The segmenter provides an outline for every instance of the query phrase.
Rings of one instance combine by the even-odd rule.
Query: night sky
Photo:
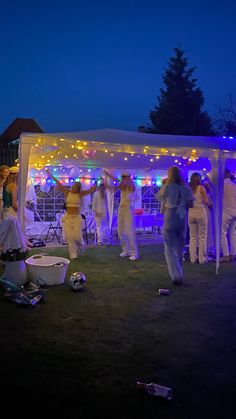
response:
[[[236,13],[236,2],[232,0],[222,2],[201,0],[192,2],[188,1],[128,0],[20,1],[10,1],[1,5],[0,24],[0,48],[1,54],[0,77],[0,134],[17,117],[34,118],[46,132],[65,132],[104,128],[136,130],[138,126],[150,124],[149,113],[157,103],[157,96],[162,85],[162,76],[175,47],[180,46],[184,49],[189,60],[189,67],[196,66],[195,76],[198,80],[197,84],[203,91],[205,99],[205,108],[211,116],[215,115],[217,106],[222,107],[227,103],[229,94],[236,100],[236,79],[235,75],[236,59],[235,47],[236,43],[235,17]]]

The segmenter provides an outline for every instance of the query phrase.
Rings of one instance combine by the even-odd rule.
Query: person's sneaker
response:
[[[102,242],[98,242],[97,244],[98,246],[102,246],[104,244]]]
[[[134,261],[138,259],[138,257],[134,255],[132,256],[130,256],[129,259],[130,261]]]
[[[129,255],[127,252],[123,251],[120,253],[120,257],[122,258],[130,256]]]
[[[229,256],[224,256],[220,257],[219,261],[222,263],[229,262],[230,262],[230,256],[228,255]]]

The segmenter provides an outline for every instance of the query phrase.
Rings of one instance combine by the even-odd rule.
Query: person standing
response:
[[[230,170],[226,168],[225,171],[224,187],[223,200],[222,227],[221,234],[221,246],[223,254],[224,255],[220,258],[220,262],[228,262],[234,259],[236,255],[236,185],[231,179],[231,174]]]
[[[183,285],[183,257],[186,233],[186,228],[187,208],[190,208],[193,204],[193,197],[191,189],[184,184],[178,167],[173,166],[168,169],[168,176],[167,183],[159,190],[158,198],[165,207],[164,216],[164,228],[163,232],[164,242],[164,251],[169,274],[173,283],[177,285]]]
[[[7,178],[9,175],[9,167],[5,165],[4,165],[0,167],[0,222],[2,221],[3,213],[3,188]]]
[[[104,173],[109,177],[114,180],[118,181],[118,185],[114,188],[120,190],[120,201],[118,213],[118,235],[120,240],[122,251],[120,254],[120,258],[129,257],[129,261],[136,261],[139,257],[136,239],[136,233],[134,223],[133,209],[133,205],[135,198],[135,187],[134,183],[131,178],[131,175],[125,172],[121,176],[121,181],[106,171]],[[106,187],[110,187],[107,184]]]
[[[94,214],[94,217],[96,225],[97,245],[100,246],[104,244],[105,241],[108,245],[110,242],[109,221],[108,212],[107,199],[106,192],[106,188],[104,183],[100,183],[93,195],[92,200],[92,210]]]
[[[188,215],[188,221],[190,236],[190,242],[189,247],[190,259],[191,263],[196,263],[198,259],[201,265],[207,262],[207,243],[208,221],[206,206],[210,204],[207,196],[205,187],[201,183],[201,177],[199,173],[195,172],[191,176],[189,185],[192,191],[194,197],[193,206],[192,208],[189,208]],[[197,247],[198,249],[198,256],[197,253]]]
[[[207,177],[205,178],[204,178],[202,183],[204,186],[206,190],[207,197],[209,202],[207,206],[206,207],[208,222],[207,235],[207,259],[210,260],[215,257],[215,236],[213,208],[213,188],[209,178]]]
[[[16,217],[18,209],[17,194],[18,177],[19,171],[19,167],[15,166],[13,166],[9,168],[9,175],[7,178],[3,188],[3,219],[5,219],[11,217]]]
[[[95,191],[97,186],[95,185],[89,189],[84,191],[81,190],[81,182],[75,182],[70,190],[66,187],[46,169],[46,170],[49,175],[56,183],[59,189],[64,193],[66,210],[65,215],[61,218],[62,224],[63,234],[68,245],[68,249],[71,260],[76,259],[79,253],[83,251],[85,245],[82,232],[82,219],[80,211],[81,206],[83,197]]]

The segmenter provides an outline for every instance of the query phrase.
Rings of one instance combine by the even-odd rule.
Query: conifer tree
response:
[[[163,77],[165,88],[161,88],[157,106],[150,113],[150,119],[152,123],[151,127],[147,128],[146,132],[165,134],[188,135],[215,135],[211,124],[211,120],[207,112],[202,110],[204,99],[202,91],[196,85],[197,80],[193,77],[193,73],[196,67],[188,68],[188,60],[184,55],[184,51],[179,48],[174,48],[175,54],[169,61],[169,66],[166,70]]]

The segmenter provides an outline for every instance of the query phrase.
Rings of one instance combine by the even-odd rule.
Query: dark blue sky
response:
[[[23,117],[34,118],[45,131],[76,131],[100,128],[112,128],[134,130],[140,125],[149,123],[149,112],[156,105],[163,74],[173,53],[173,48],[180,44],[189,59],[189,65],[197,67],[194,74],[198,81],[197,85],[203,90],[205,101],[205,109],[213,116],[215,112],[215,106],[224,106],[228,100],[228,95],[232,94],[236,103],[236,79],[235,75],[236,59],[236,32],[235,27],[236,3],[232,0],[219,2],[210,0],[188,1],[120,0],[27,1],[10,1],[1,6],[0,25],[0,50],[1,54],[0,77],[0,133],[4,130],[15,117]]]

